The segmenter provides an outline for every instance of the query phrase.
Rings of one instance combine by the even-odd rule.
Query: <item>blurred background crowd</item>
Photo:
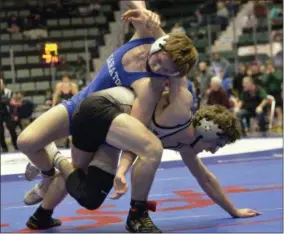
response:
[[[73,96],[94,78],[111,51],[130,39],[134,28],[121,22],[120,16],[125,6],[123,1],[103,0],[3,0],[0,4],[1,39],[0,48],[0,130],[1,152],[17,150],[16,140],[19,133],[33,120],[53,106]],[[149,8],[160,14],[165,32],[180,31],[187,33],[194,42],[200,54],[197,66],[188,76],[188,87],[194,97],[193,112],[201,106],[219,104],[231,110],[241,120],[244,137],[251,136],[262,136],[283,134],[283,37],[283,8],[282,1],[264,0],[254,1],[220,0],[216,1],[208,0],[147,0]],[[70,139],[62,139],[56,143],[65,148],[70,147]]]

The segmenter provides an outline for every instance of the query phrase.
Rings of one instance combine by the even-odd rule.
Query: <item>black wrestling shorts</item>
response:
[[[123,109],[121,107],[119,102],[110,97],[91,95],[82,101],[81,103],[75,110],[72,117],[72,122],[71,129],[73,145],[77,148],[83,151],[90,152],[96,152],[100,146],[105,143],[108,132],[112,122],[119,114],[123,113]]]

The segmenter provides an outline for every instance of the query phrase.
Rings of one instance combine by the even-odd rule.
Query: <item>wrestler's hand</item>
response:
[[[238,209],[236,214],[235,215],[231,215],[235,218],[245,218],[257,216],[262,214],[261,213],[255,210],[244,208],[246,209]]]
[[[125,194],[128,190],[128,185],[126,179],[124,175],[119,175],[117,174],[114,180],[114,185],[115,193],[109,197],[112,199],[118,199]]]
[[[129,10],[122,15],[121,19],[127,22],[138,23],[143,24],[150,30],[158,28],[161,26],[161,21],[159,15],[149,10],[143,9],[132,9],[134,10]]]

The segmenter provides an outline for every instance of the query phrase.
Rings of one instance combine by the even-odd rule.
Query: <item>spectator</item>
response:
[[[230,66],[230,63],[226,58],[222,57],[222,59],[219,53],[215,53],[213,56],[213,60],[211,64],[211,68],[212,72],[216,75],[219,75],[221,71],[224,71],[225,74],[228,75]]]
[[[210,88],[207,91],[208,96],[207,103],[209,105],[214,105],[218,104],[223,106],[227,108],[229,108],[229,99],[225,91],[222,87],[221,84],[222,84],[222,80],[217,76],[213,77],[212,77],[210,84]]]
[[[31,13],[25,21],[25,30],[23,33],[23,34],[26,38],[31,39],[47,38],[48,35],[46,25],[46,20],[40,17],[42,16],[38,13],[35,14]]]
[[[242,86],[243,78],[246,76],[247,68],[245,64],[240,64],[239,67],[239,69],[237,73],[234,77],[233,82],[233,89],[237,92],[237,96],[239,96],[242,90]]]
[[[237,114],[241,121],[244,136],[245,135],[246,135],[250,126],[250,118],[255,117],[257,117],[256,118],[258,122],[260,131],[261,131],[262,135],[265,135],[266,131],[266,123],[265,119],[266,105],[268,102],[267,95],[264,89],[260,87],[261,86],[255,84],[254,79],[250,77],[245,77],[243,80],[243,92],[241,93],[240,100],[237,111]]]
[[[26,96],[25,98],[23,93],[18,93],[18,98],[22,103],[21,107],[20,105],[19,108],[19,117],[24,130],[31,122],[32,117],[35,107],[35,105],[31,99],[27,97]]]
[[[23,126],[20,119],[19,112],[19,107],[22,106],[22,98],[21,93],[17,93],[13,95],[13,97],[10,102],[10,108],[11,116],[15,124],[15,128],[18,127],[22,130],[23,130]]]
[[[199,94],[199,96],[201,100],[205,97],[205,93],[206,91],[209,87],[211,78],[214,76],[212,72],[210,72],[209,67],[208,69],[207,63],[203,61],[204,62],[200,62],[198,67],[199,73],[197,77],[198,82],[197,87],[198,85],[200,89]]]
[[[235,16],[238,11],[240,6],[240,2],[233,0],[227,0],[226,2],[226,6],[229,12],[230,16]]]
[[[8,146],[7,146],[5,138],[4,126],[4,122],[5,124],[9,132],[10,132],[12,143],[16,151],[18,149],[17,144],[17,135],[15,129],[16,128],[10,112],[10,108],[9,104],[13,94],[12,95],[12,91],[9,89],[5,88],[4,80],[0,77],[0,143],[2,148],[2,152],[8,152]]]
[[[223,70],[221,70],[218,76],[221,80],[221,86],[228,96],[229,97],[231,96],[232,92],[232,80],[233,80],[232,78],[227,76]]]
[[[261,77],[262,85],[268,94],[273,96],[275,99],[276,103],[276,107],[277,121],[276,126],[282,126],[282,119],[283,101],[282,97],[283,81],[282,79],[283,75],[282,71],[276,71],[276,70],[272,64],[268,64],[266,67],[266,73]]]
[[[252,78],[254,78],[257,84],[260,84],[260,76],[262,75],[260,70],[260,66],[257,62],[253,62],[250,67],[252,71]]]
[[[171,32],[171,33],[176,32],[181,32],[185,33],[185,29],[184,28],[180,23],[177,23],[172,27]]]
[[[222,1],[218,1],[217,4],[217,18],[216,16],[217,24],[218,22],[221,26],[221,30],[225,30],[228,24],[229,11],[228,10],[225,5]]]
[[[16,33],[20,32],[22,27],[21,20],[15,15],[11,15],[7,21],[8,26],[7,31],[11,33]]]
[[[283,13],[282,9],[276,6],[273,6],[272,9],[271,8],[269,15],[270,13],[270,19],[272,20],[272,24],[278,24],[282,22],[283,20]]]
[[[55,92],[54,93],[53,97],[52,106],[54,106],[63,101],[65,101],[72,97],[73,96],[78,93],[78,87],[76,83],[72,82],[72,80],[70,76],[66,73],[64,74],[63,74],[61,82],[57,83]]]

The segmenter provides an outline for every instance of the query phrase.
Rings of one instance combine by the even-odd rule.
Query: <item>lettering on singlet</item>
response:
[[[112,53],[111,55],[107,60],[107,64],[109,72],[109,74],[114,82],[117,86],[121,86],[122,84],[120,78],[118,74],[118,71],[116,69],[114,60],[114,56]]]

